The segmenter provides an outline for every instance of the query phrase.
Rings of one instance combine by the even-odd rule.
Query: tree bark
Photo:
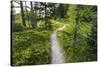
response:
[[[48,22],[47,15],[47,6],[45,2],[45,28],[49,27],[48,26]]]
[[[25,7],[27,19],[28,22],[27,22],[30,28],[30,21],[28,12],[27,7],[27,2],[25,0]]]
[[[23,27],[26,27],[25,18],[24,14],[23,5],[22,1],[20,1],[21,12],[22,20]]]
[[[73,35],[74,33],[73,38],[73,47],[77,47],[76,46],[77,41],[76,43],[77,39],[77,35],[79,22],[80,21],[79,18],[79,7],[77,5],[76,10],[76,17],[75,21],[76,19],[75,23],[75,27],[74,31]]]
[[[31,24],[32,28],[36,27],[35,22],[35,16],[33,10],[33,5],[32,1],[30,2],[31,8],[31,16],[30,21],[31,19]]]

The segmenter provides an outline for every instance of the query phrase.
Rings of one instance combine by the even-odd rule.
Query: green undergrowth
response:
[[[77,35],[76,41],[74,45],[73,44],[73,38],[74,28],[74,24],[72,23],[67,24],[66,28],[62,31],[58,31],[57,33],[58,39],[64,50],[64,54],[66,62],[79,62],[92,61],[90,60],[95,61],[90,57],[92,56],[89,51],[91,50],[88,43],[88,35],[90,31],[91,33],[91,29],[92,25],[88,23],[86,23],[82,22],[84,23],[79,24]]]
[[[28,29],[22,32],[13,32],[12,35],[12,64],[13,66],[20,65],[31,65],[35,64],[33,65],[38,64],[49,64],[51,61],[51,56],[50,41],[50,37],[51,31],[43,30],[45,31],[40,31],[32,29]]]
[[[58,28],[62,27],[64,24],[62,20],[51,20],[51,25],[54,31],[55,30]]]
[[[18,25],[18,23],[13,25],[14,29],[13,27],[12,38],[12,64],[13,66],[26,65],[32,65],[43,64],[47,64],[51,63],[51,48],[50,44],[51,44],[50,40],[50,36],[52,32],[53,31],[58,28],[62,26],[63,26],[63,22],[62,24],[61,21],[57,20],[49,20],[51,21],[52,29],[46,29],[45,30],[44,25],[45,24],[41,23],[42,21],[39,23],[38,22],[37,28],[33,29],[34,28],[27,28],[23,29],[20,23]],[[14,26],[15,25],[17,26]]]

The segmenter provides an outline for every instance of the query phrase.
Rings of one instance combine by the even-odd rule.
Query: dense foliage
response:
[[[97,8],[96,6],[86,5],[78,5],[54,3],[40,2],[35,2],[29,1],[30,5],[25,1],[20,1],[19,3],[21,10],[22,11],[18,13],[14,12],[13,2],[11,2],[11,7],[12,5],[11,11],[11,15],[12,33],[12,65],[16,66],[19,65],[24,65],[47,64],[51,63],[51,44],[50,37],[51,33],[60,27],[64,26],[65,23],[65,26],[63,30],[59,30],[57,33],[58,38],[59,42],[63,48],[64,52],[64,55],[66,62],[77,62],[92,61],[96,61],[97,59]],[[17,1],[13,1],[18,3]]]
[[[35,30],[26,30],[28,31],[20,32],[14,32],[12,35],[12,45],[13,43],[12,47],[13,65],[25,65],[30,64],[28,65],[32,64],[30,65],[35,64],[46,64],[50,63],[51,57],[50,42],[49,35],[50,37],[50,32],[49,31],[45,31],[39,32]]]
[[[67,17],[68,17],[66,22],[67,24],[66,29],[65,27],[64,31],[58,32],[59,41],[60,41],[64,49],[65,53],[66,62],[74,62],[89,61],[96,61],[97,59],[97,45],[96,41],[97,43],[96,24],[97,23],[96,20],[97,20],[96,17],[96,7],[94,6],[88,6],[90,5],[86,6],[74,5],[69,5],[68,11],[67,13]],[[78,20],[77,18],[78,16]]]

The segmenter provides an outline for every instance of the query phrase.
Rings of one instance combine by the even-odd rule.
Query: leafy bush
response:
[[[53,29],[54,30],[58,28],[63,26],[64,23],[60,20],[51,20],[51,25]]]
[[[50,37],[50,32],[48,31],[44,31],[40,32],[33,30],[26,30],[28,31],[21,32],[17,32],[13,33],[12,38],[12,43],[13,41],[12,46],[12,59],[13,57],[12,61],[13,61],[12,65],[16,66],[17,65],[26,65],[41,64],[46,64],[50,63],[51,59],[51,55],[50,55],[51,53],[49,35]]]
[[[21,23],[17,23],[13,22],[12,27],[12,31],[14,32],[23,31],[23,27],[22,27]]]
[[[81,62],[88,61],[92,60],[93,62],[93,58],[97,57],[95,55],[94,57],[90,54],[90,50],[94,48],[90,48],[88,42],[88,38],[87,40],[88,37],[87,32],[88,34],[91,30],[92,25],[90,24],[85,23],[82,25],[80,25],[80,29],[79,27],[78,31],[79,29],[76,41],[76,45],[74,47],[73,42],[73,28],[74,28],[71,23],[62,31],[59,31],[58,34],[57,33],[59,39],[58,39],[60,42],[64,50],[66,61],[67,62]]]
[[[67,14],[66,16],[67,22],[68,24],[64,30],[60,32],[59,30],[58,35],[59,40],[62,45],[64,49],[65,54],[66,62],[79,62],[83,61],[81,62],[86,61],[96,61],[97,58],[96,54],[97,56],[97,48],[96,44],[97,46],[96,40],[97,42],[96,37],[96,26],[97,18],[96,20],[97,16],[96,18],[97,12],[97,8],[96,6],[84,5],[85,6],[79,5],[69,5],[68,8],[68,10],[66,14]],[[93,29],[92,31],[93,27],[95,27],[94,31]]]

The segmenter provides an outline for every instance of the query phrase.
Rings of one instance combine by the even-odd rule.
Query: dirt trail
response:
[[[63,51],[57,39],[57,31],[62,30],[65,28],[65,24],[63,27],[59,28],[52,33],[51,38],[51,45],[52,55],[52,59],[51,63],[54,64],[64,63],[64,60]]]

